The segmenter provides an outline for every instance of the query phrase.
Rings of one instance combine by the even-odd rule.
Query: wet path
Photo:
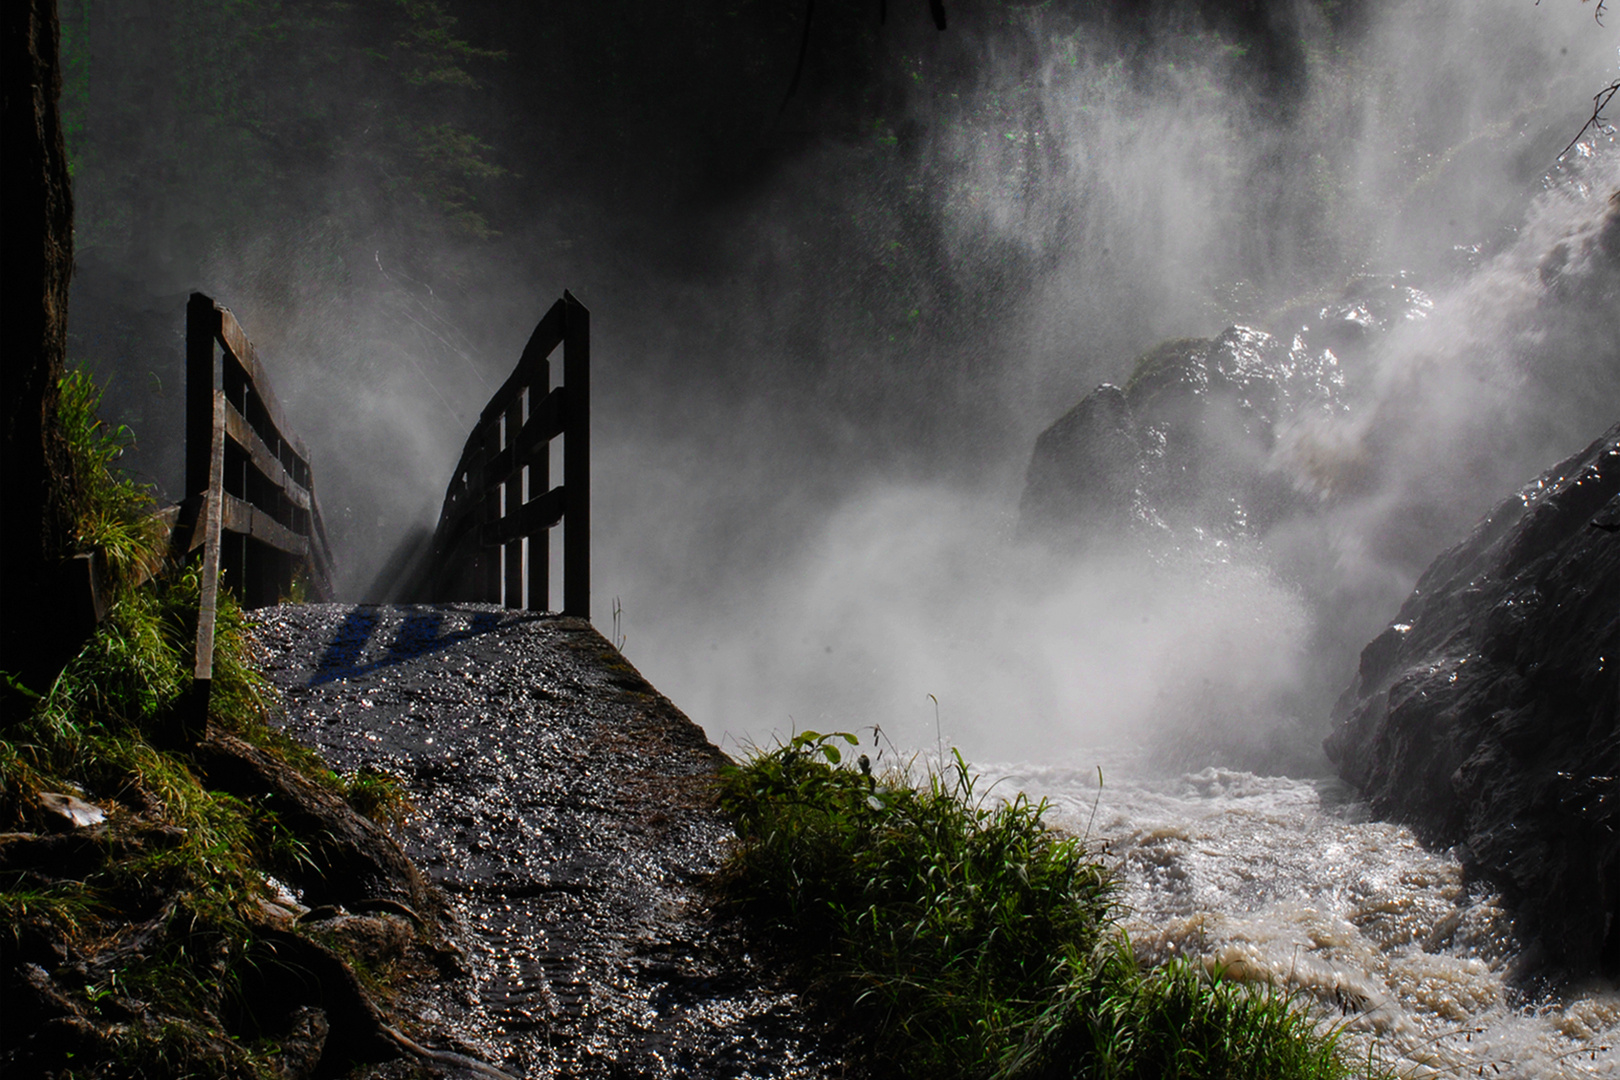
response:
[[[268,674],[283,692],[286,730],[343,771],[371,764],[406,778],[419,812],[400,837],[410,856],[449,896],[462,925],[473,977],[460,987],[438,987],[408,1009],[516,1075],[539,1077],[822,1077],[843,1073],[793,994],[772,983],[732,931],[711,924],[696,901],[702,877],[713,870],[728,831],[708,797],[707,781],[722,757],[692,722],[649,685],[602,637],[581,620],[473,605],[397,606],[302,605],[267,609],[253,616]]]

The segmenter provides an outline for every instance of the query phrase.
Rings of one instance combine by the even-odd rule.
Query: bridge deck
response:
[[[713,870],[728,833],[706,787],[721,757],[698,727],[648,684],[586,621],[482,605],[354,606],[328,604],[274,607],[253,615],[269,674],[284,694],[284,729],[344,771],[371,764],[404,776],[421,813],[402,830],[401,842],[413,859],[448,894],[460,920],[473,976],[460,986],[440,984],[404,1008],[519,1076],[821,1076],[840,1071],[794,995],[767,977],[732,931],[707,919],[696,900],[701,877]]]

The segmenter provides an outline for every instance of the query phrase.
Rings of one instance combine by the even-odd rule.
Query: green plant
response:
[[[382,770],[367,766],[340,777],[344,796],[357,812],[384,826],[401,826],[417,809],[402,780],[398,777]]]
[[[79,505],[75,507],[76,542],[81,551],[100,550],[117,585],[154,574],[165,555],[166,530],[151,513],[155,505],[148,487],[120,475],[114,464],[134,440],[127,426],[108,426],[97,415],[103,393],[86,371],[72,368],[60,381],[59,421],[73,461],[73,470],[79,481]]]
[[[1351,1075],[1352,1069],[1339,1053],[1336,1029],[1323,1032],[1302,1002],[1275,989],[1226,979],[1224,972],[1179,959],[1150,970],[1140,967],[1123,933],[1106,947],[1071,967],[1071,981],[1001,1061],[1002,1074],[1022,1080],[1069,1080],[1078,1076],[1103,1080],[1244,1080],[1255,1077],[1331,1080]],[[1370,1067],[1364,1075],[1383,1075]]]
[[[91,966],[116,972],[116,981],[98,976],[79,991],[89,1015],[118,1019],[139,1002],[144,1019],[136,1025],[111,1024],[96,1052],[128,1066],[129,1075],[249,1076],[274,1071],[224,1034],[220,1017],[252,959],[268,874],[288,872],[311,860],[309,844],[265,805],[210,788],[187,752],[160,739],[186,697],[199,579],[194,569],[124,590],[99,628],[44,695],[31,696],[32,711],[6,729],[0,748],[0,832],[30,828],[40,792],[66,790],[98,803],[108,812],[105,828],[85,838],[95,851],[72,875],[52,863],[0,871],[0,918],[15,935],[29,931],[72,944]],[[233,598],[220,594],[210,723],[234,732],[339,793],[345,784],[316,757],[264,724],[268,686],[255,669],[245,617]],[[140,944],[112,959],[129,939]]]
[[[896,1063],[913,1075],[972,1075],[1036,1017],[1041,1004],[1064,987],[1064,968],[1054,958],[1089,953],[1114,920],[1114,878],[1075,841],[1043,826],[1044,805],[1021,796],[992,804],[975,791],[975,779],[959,754],[916,786],[899,773],[876,777],[868,766],[845,767],[839,743],[854,744],[854,736],[805,732],[786,745],[722,772],[720,803],[736,824],[739,839],[721,882],[731,904],[796,939],[825,943],[810,962],[819,978],[844,984]]]
[[[799,943],[790,951],[824,1001],[845,1011],[875,1058],[897,1074],[914,1077],[1111,1078],[1258,1076],[1326,1080],[1350,1075],[1331,1035],[1322,1035],[1300,1003],[1268,987],[1251,988],[1183,962],[1143,971],[1118,925],[1117,879],[1076,840],[1044,824],[1046,805],[1019,794],[1004,800],[988,800],[959,752],[917,781],[900,769],[875,775],[866,754],[847,764],[855,735],[808,732],[721,770],[718,802],[734,823],[738,839],[715,883],[723,906],[749,917],[772,940]]]

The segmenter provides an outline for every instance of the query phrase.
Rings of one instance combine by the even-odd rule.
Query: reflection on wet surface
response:
[[[447,613],[433,608],[409,611],[398,625],[382,656],[363,663],[361,658],[383,617],[376,607],[356,607],[346,615],[317,663],[309,681],[309,686],[365,674],[378,668],[397,664],[447,648],[493,630],[503,622],[503,616],[492,612],[473,612],[465,628],[446,633],[444,629]]]
[[[407,853],[448,894],[459,921],[473,976],[462,986],[435,986],[400,1008],[517,1075],[599,1077],[819,1077],[840,1071],[822,1028],[808,1021],[797,998],[763,970],[732,930],[708,921],[695,897],[731,834],[712,806],[707,782],[720,758],[699,731],[582,621],[475,605],[368,607],[311,605],[270,609],[253,616],[269,673],[284,695],[284,728],[342,770],[371,765],[403,777],[421,812],[399,834]]]

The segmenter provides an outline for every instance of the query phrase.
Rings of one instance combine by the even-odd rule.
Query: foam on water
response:
[[[1088,838],[1122,872],[1131,913],[1125,925],[1140,956],[1157,961],[1181,954],[1225,971],[1226,977],[1277,984],[1312,1000],[1326,1024],[1344,1026],[1343,1041],[1355,1056],[1389,1065],[1402,1077],[1482,1076],[1532,1079],[1620,1076],[1620,993],[1610,984],[1571,985],[1530,1000],[1511,981],[1523,953],[1512,920],[1497,894],[1467,881],[1455,855],[1427,850],[1407,828],[1371,819],[1338,781],[1270,777],[1216,768],[1176,775],[1158,775],[1139,753],[1102,749],[1062,765],[1008,764],[984,768],[1002,793],[1017,790],[1050,800],[1052,823]]]

